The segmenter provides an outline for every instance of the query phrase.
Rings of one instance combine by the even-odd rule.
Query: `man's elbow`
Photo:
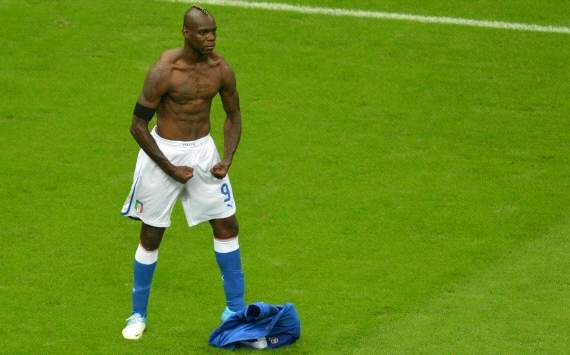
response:
[[[146,130],[148,130],[148,123],[139,118],[133,115],[133,119],[131,124],[130,131],[131,135],[135,138],[140,137],[142,133]]]

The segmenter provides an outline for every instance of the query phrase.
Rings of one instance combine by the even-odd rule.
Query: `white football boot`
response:
[[[233,315],[237,313],[237,312],[232,311],[227,307],[226,306],[223,312],[220,317],[222,322],[224,322]]]
[[[240,343],[245,346],[248,347],[256,349],[264,349],[268,347],[267,337],[263,337],[255,340],[247,341],[241,341]]]
[[[130,316],[127,320],[127,324],[123,330],[122,329],[122,334],[125,339],[132,340],[138,340],[142,335],[145,329],[146,325],[146,318],[142,316],[142,315],[138,313],[134,313],[134,314]]]

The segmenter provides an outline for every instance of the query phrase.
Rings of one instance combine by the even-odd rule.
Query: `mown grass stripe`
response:
[[[437,24],[445,24],[476,27],[533,32],[560,33],[570,34],[570,27],[506,22],[449,17],[431,16],[426,16],[402,13],[398,13],[335,8],[305,6],[282,3],[274,3],[234,0],[203,0],[199,3],[212,5],[259,9],[273,11],[281,11],[294,12],[306,14],[316,14],[334,16],[383,19],[408,21]],[[196,3],[196,1],[190,0],[162,0],[168,2],[191,3]]]

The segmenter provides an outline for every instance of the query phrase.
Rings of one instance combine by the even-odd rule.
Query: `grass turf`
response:
[[[241,225],[241,241],[248,301],[295,302],[302,320],[302,340],[282,353],[564,353],[569,347],[569,178],[569,36],[398,22],[255,11],[211,6],[220,30],[218,48],[235,67],[242,101],[245,133],[231,172]],[[131,267],[139,225],[121,218],[118,212],[130,186],[137,147],[128,132],[132,107],[148,65],[166,48],[178,46],[181,15],[187,5],[140,1],[6,1],[0,2],[2,48],[0,74],[4,101],[0,111],[2,166],[0,173],[0,214],[4,246],[0,287],[0,335],[5,353],[217,353],[205,343],[224,304],[208,226],[188,229],[178,207],[163,243],[151,298],[149,330],[140,342],[125,342],[119,334],[130,307]],[[569,25],[563,2],[550,2],[538,11],[534,6],[505,1],[511,11],[495,18],[483,0],[466,7],[459,2],[385,2],[342,2],[344,7]],[[221,144],[222,113],[218,104],[214,111],[214,135]],[[313,1],[306,4],[334,5],[333,1]]]

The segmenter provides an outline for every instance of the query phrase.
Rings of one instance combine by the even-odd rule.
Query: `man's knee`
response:
[[[238,236],[239,232],[239,225],[236,220],[236,222],[232,224],[229,226],[227,235],[230,237],[233,237]]]
[[[152,251],[158,249],[160,245],[161,240],[165,230],[165,228],[155,227],[147,225],[143,223],[141,228],[140,239],[140,243],[144,249],[148,251]]]
[[[225,239],[234,237],[239,234],[239,224],[235,215],[227,218],[214,220],[210,221],[213,231],[215,238],[220,239]]]

